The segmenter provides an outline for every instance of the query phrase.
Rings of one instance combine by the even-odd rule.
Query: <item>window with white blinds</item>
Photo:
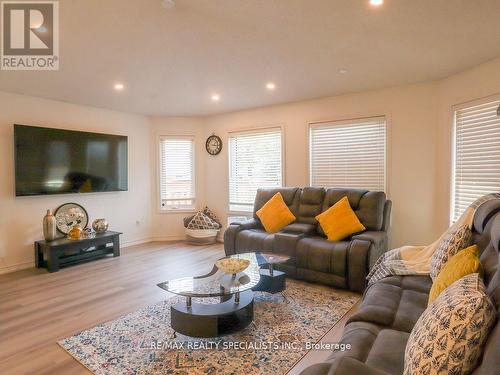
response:
[[[345,188],[359,188],[380,191],[385,191],[386,171],[386,124],[385,117],[367,118],[316,124],[310,125],[310,186]]]
[[[486,194],[494,192],[500,192],[500,116],[498,112],[500,100],[492,101],[488,101],[458,109],[454,113],[454,155],[452,189],[451,222],[455,222],[469,205],[476,199]]]
[[[269,129],[250,132],[231,133],[229,137],[229,210],[233,212],[247,212],[252,211],[257,188],[270,188],[282,186],[283,181],[282,174],[282,159],[281,128],[273,128]]]
[[[195,205],[194,163],[194,137],[160,137],[160,208],[163,210],[171,210],[194,209]]]

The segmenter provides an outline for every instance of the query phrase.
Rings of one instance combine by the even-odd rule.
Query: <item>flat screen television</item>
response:
[[[15,184],[16,196],[101,192],[124,191],[128,190],[128,140],[126,136],[103,134],[41,127],[21,125],[14,125],[15,157]]]

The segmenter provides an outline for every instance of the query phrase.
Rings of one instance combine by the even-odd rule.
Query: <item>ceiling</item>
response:
[[[417,82],[439,79],[500,56],[500,0],[386,0],[383,6],[376,8],[369,5],[368,0],[176,0],[176,7],[170,11],[163,8],[161,0],[60,0],[60,71],[0,71],[0,90],[148,115],[177,116],[204,115]],[[125,90],[116,93],[112,85],[118,81],[125,83]],[[265,85],[269,80],[277,84],[274,91],[266,90]],[[213,102],[210,96],[215,93],[220,94],[220,102]]]

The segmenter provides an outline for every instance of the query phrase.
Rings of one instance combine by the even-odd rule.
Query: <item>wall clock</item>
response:
[[[210,136],[209,136],[206,141],[206,149],[208,153],[212,155],[216,155],[220,153],[222,149],[222,139],[214,134]]]

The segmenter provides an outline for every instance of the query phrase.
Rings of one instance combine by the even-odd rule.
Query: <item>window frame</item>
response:
[[[451,148],[450,153],[451,159],[450,163],[451,167],[448,171],[450,172],[449,178],[449,202],[448,219],[449,225],[453,225],[454,221],[455,193],[456,183],[455,179],[457,148],[456,150],[457,142],[457,112],[464,109],[500,100],[500,93],[489,95],[489,96],[478,98],[450,106],[449,120],[451,123],[451,129],[450,133],[451,141]]]
[[[333,123],[350,122],[373,119],[376,118],[385,118],[385,148],[384,163],[385,167],[384,186],[384,191],[387,197],[390,197],[390,182],[392,166],[391,159],[392,149],[391,145],[392,133],[392,117],[390,113],[371,113],[369,114],[358,114],[334,118],[308,122],[307,133],[307,147],[306,151],[307,155],[307,165],[308,185],[312,187],[312,169],[311,164],[312,160],[311,156],[312,150],[311,144],[312,140],[311,130],[318,127],[327,126]]]
[[[253,209],[249,211],[235,210],[231,210],[230,197],[230,185],[231,167],[230,144],[230,138],[237,134],[248,134],[265,132],[274,129],[279,130],[280,134],[281,150],[280,156],[281,158],[281,187],[286,186],[285,166],[286,156],[285,150],[286,146],[285,141],[285,126],[282,124],[278,124],[274,125],[270,125],[266,126],[236,129],[228,131],[226,139],[227,145],[227,190],[227,216],[252,216]]]
[[[198,194],[196,180],[196,137],[193,135],[165,134],[159,134],[156,139],[157,149],[157,168],[156,166],[157,181],[156,185],[157,191],[157,213],[164,214],[187,213],[193,213],[197,211],[198,197],[197,199]],[[174,139],[191,140],[193,145],[192,166],[192,181],[194,197],[193,202],[193,208],[185,208],[185,207],[177,209],[169,208],[162,208],[161,205],[162,201],[161,192],[161,144],[164,139]]]

